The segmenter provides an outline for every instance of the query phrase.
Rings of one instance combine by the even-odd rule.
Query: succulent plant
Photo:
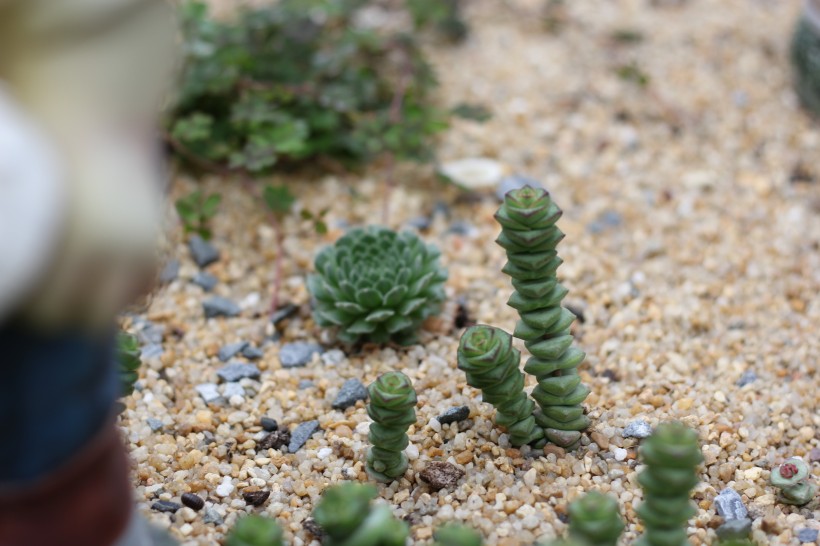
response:
[[[533,415],[534,403],[528,398],[524,389],[525,375],[519,370],[520,352],[512,346],[512,336],[500,329],[485,325],[476,325],[467,329],[461,338],[458,350],[458,367],[465,372],[469,386],[482,390],[484,401],[492,404],[497,410],[495,422],[508,431],[511,443],[515,446],[519,446],[537,442],[543,439],[543,430],[536,425]]]
[[[432,546],[482,546],[483,542],[481,535],[473,529],[464,525],[452,524],[448,524],[434,531],[434,542]]]
[[[751,540],[751,533],[752,523],[750,519],[746,518],[740,519],[730,519],[726,521],[716,529],[718,539],[714,546],[756,546],[755,542]]]
[[[283,533],[282,529],[276,521],[272,519],[255,515],[241,517],[236,523],[226,538],[225,546],[284,546]]]
[[[577,539],[584,540],[597,546],[615,546],[624,528],[624,524],[620,516],[617,501],[609,496],[593,491],[573,502],[569,506],[570,522],[569,527],[569,535]]]
[[[796,92],[804,106],[816,115],[820,116],[820,7],[813,7],[810,2],[806,2],[805,14],[799,20],[794,31],[791,47],[791,60],[793,67]]]
[[[138,370],[141,364],[141,353],[138,338],[134,335],[124,331],[120,331],[117,335],[116,344],[116,355],[119,365],[119,372],[122,396],[126,396],[133,393],[136,382],[138,379]]]
[[[323,546],[404,546],[409,532],[407,524],[395,518],[387,506],[371,507],[371,501],[378,494],[374,486],[349,482],[328,489],[314,511],[313,518],[325,534]]]
[[[644,491],[644,502],[635,510],[645,525],[646,532],[634,545],[639,546],[687,546],[686,521],[697,513],[690,501],[691,490],[699,481],[696,469],[703,459],[698,443],[697,433],[680,423],[674,422],[659,425],[654,432],[642,445],[640,449],[641,459],[647,467],[638,475],[638,481]]]
[[[817,490],[815,486],[810,483],[810,470],[807,464],[800,458],[794,457],[787,460],[780,466],[771,473],[770,480],[771,484],[779,489],[779,500],[784,503],[801,506],[810,502],[814,497]]]
[[[406,433],[409,426],[416,422],[415,406],[418,401],[411,380],[402,372],[389,372],[380,376],[368,388],[369,394],[368,413],[374,422],[370,425],[369,438],[372,445],[367,454],[367,472],[373,478],[382,482],[388,483],[403,475],[409,465],[404,450],[410,442]]]
[[[410,232],[397,233],[387,228],[371,226],[351,230],[334,244],[322,250],[315,259],[316,274],[308,277],[308,287],[315,301],[314,317],[318,326],[339,327],[339,338],[346,343],[354,343],[360,340],[383,343],[391,340],[401,344],[413,344],[422,321],[438,312],[445,298],[444,285],[447,275],[439,262],[440,253],[436,247],[426,244]]]
[[[581,405],[591,391],[581,382],[577,369],[585,357],[585,353],[572,345],[573,337],[570,332],[570,325],[575,319],[574,314],[560,305],[568,290],[557,281],[556,271],[562,262],[555,249],[564,236],[555,224],[562,213],[544,189],[527,186],[508,192],[495,217],[503,228],[496,242],[506,250],[508,261],[502,270],[510,276],[515,290],[507,303],[521,315],[513,335],[523,340],[531,355],[523,369],[537,378],[538,384],[531,394],[541,409],[535,416],[536,422],[544,429],[547,440],[570,450],[579,445],[582,431],[589,427],[590,422]]]
[[[584,540],[572,537],[568,537],[566,538],[562,538],[556,539],[548,543],[540,543],[536,546],[598,546],[597,544],[591,543]]]

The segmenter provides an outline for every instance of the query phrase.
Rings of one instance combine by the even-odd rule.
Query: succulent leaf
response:
[[[338,327],[340,340],[351,343],[360,341],[410,343],[415,342],[416,334],[424,320],[438,313],[445,298],[443,287],[447,274],[439,262],[439,252],[434,246],[424,244],[416,235],[409,232],[398,233],[383,227],[371,226],[351,230],[332,246],[324,248],[317,256],[315,262],[316,274],[309,277],[308,288],[315,301],[314,318],[318,325]]]
[[[372,507],[371,501],[378,494],[374,486],[349,482],[327,489],[313,513],[314,519],[326,535],[323,541],[323,546],[404,546],[409,532],[407,524],[395,518],[387,506]]]
[[[526,372],[535,375],[539,383],[532,395],[541,409],[535,418],[549,441],[568,449],[576,448],[580,442],[580,431],[587,429],[590,423],[586,416],[575,414],[570,418],[562,419],[564,411],[552,412],[553,407],[580,406],[589,393],[589,389],[580,384],[577,368],[584,360],[585,354],[572,346],[573,338],[569,329],[576,316],[562,306],[562,300],[569,291],[557,281],[556,271],[562,262],[554,249],[564,236],[556,224],[562,213],[545,190],[527,186],[508,193],[495,217],[502,227],[502,231],[496,242],[506,250],[508,261],[502,271],[511,277],[515,291],[507,303],[517,310],[521,319],[515,327],[514,336],[525,341],[525,345],[531,354],[524,368]]]
[[[389,372],[382,375],[368,387],[369,394],[368,413],[374,421],[370,428],[369,439],[373,446],[367,452],[367,471],[370,476],[379,481],[388,483],[402,476],[407,469],[408,461],[403,451],[410,442],[406,432],[408,427],[416,421],[415,407],[417,399],[411,380],[402,372]]]
[[[569,506],[570,523],[569,528],[569,536],[586,541],[597,546],[616,546],[619,537],[623,531],[624,524],[620,516],[617,501],[609,496],[593,491],[573,502]]]

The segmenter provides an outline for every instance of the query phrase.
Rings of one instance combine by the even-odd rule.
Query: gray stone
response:
[[[260,377],[261,373],[258,367],[254,364],[239,362],[233,362],[221,367],[217,372],[217,374],[224,382],[235,382],[244,378],[257,379]]]
[[[244,388],[240,384],[236,382],[231,382],[225,384],[222,389],[223,397],[229,399],[234,396],[244,397],[246,393]]]
[[[468,418],[470,411],[468,406],[460,406],[456,407],[453,407],[447,410],[436,418],[441,424],[448,424],[462,421]]]
[[[160,500],[153,503],[151,507],[154,510],[165,513],[174,513],[181,508],[180,504],[169,501]]]
[[[308,379],[301,379],[298,383],[297,388],[300,390],[308,389],[313,387],[315,386],[314,382]]]
[[[279,308],[271,314],[270,320],[272,324],[276,325],[281,322],[291,317],[296,314],[299,308],[297,305],[289,303]]]
[[[209,273],[200,271],[192,278],[192,282],[197,285],[201,287],[204,291],[209,292],[218,284],[218,279],[213,275]]]
[[[224,346],[220,348],[217,355],[219,359],[224,362],[227,361],[235,356],[247,346],[248,346],[248,342],[244,341],[233,343]]]
[[[725,540],[747,538],[751,532],[752,524],[752,519],[744,518],[742,519],[736,519],[727,521],[716,529],[716,533],[720,539]]]
[[[220,252],[211,244],[203,239],[198,235],[193,235],[188,242],[189,249],[193,259],[200,268],[203,268],[219,260],[220,256]]]
[[[159,275],[159,282],[162,284],[167,284],[177,279],[179,273],[180,265],[179,260],[175,259],[170,259],[164,266]]]
[[[817,529],[802,528],[802,529],[797,530],[797,536],[798,540],[802,543],[815,543],[818,538],[818,534],[820,534]]]
[[[280,362],[283,368],[291,368],[304,366],[310,362],[314,354],[320,354],[324,352],[323,347],[317,343],[307,342],[295,342],[289,343],[282,346],[279,354]]]
[[[748,510],[744,505],[741,496],[734,490],[730,488],[725,488],[717,495],[714,500],[718,514],[723,517],[725,521],[744,519],[748,517]]]
[[[604,210],[594,221],[587,225],[587,231],[593,234],[597,234],[612,228],[620,226],[623,221],[621,214],[613,210]]]
[[[368,390],[360,380],[353,378],[345,381],[332,404],[332,408],[342,410],[354,405],[358,400],[366,400],[368,397]]]
[[[496,190],[496,196],[499,201],[503,201],[506,194],[513,190],[522,188],[528,185],[534,188],[538,188],[542,187],[538,181],[523,175],[513,175],[503,178],[500,182]]]
[[[431,226],[432,221],[429,217],[425,216],[418,216],[408,220],[406,223],[407,226],[416,229],[420,231],[424,231],[428,230]]]
[[[260,419],[260,424],[265,431],[272,432],[278,430],[279,425],[275,419],[265,416]]]
[[[742,374],[736,383],[737,386],[742,387],[751,383],[759,379],[754,370],[745,370]]]
[[[457,220],[452,223],[449,227],[447,231],[449,233],[467,237],[471,237],[478,232],[477,228],[469,222],[461,220]]]
[[[217,385],[213,383],[204,383],[196,386],[195,389],[202,398],[207,404],[214,403],[224,402],[224,400],[220,394]]]
[[[162,421],[153,417],[146,418],[146,422],[152,431],[152,432],[156,432],[162,429],[164,425],[163,425]]]
[[[256,360],[261,358],[264,356],[264,352],[261,348],[254,347],[249,344],[242,349],[242,356],[250,360]]]
[[[622,436],[625,438],[636,438],[643,439],[649,437],[652,433],[652,427],[645,420],[639,419],[628,424],[623,430]]]
[[[203,520],[205,524],[211,523],[218,526],[224,524],[224,519],[213,507],[209,507],[205,509]]]
[[[215,296],[203,302],[203,310],[206,318],[225,317],[233,317],[239,315],[242,309],[234,302],[224,297]]]
[[[332,366],[338,365],[344,362],[347,357],[343,351],[339,349],[332,349],[322,354],[321,358],[324,364]]]
[[[141,358],[145,360],[158,357],[162,355],[164,351],[162,345],[156,344],[150,344],[142,347],[140,352]]]
[[[291,453],[298,451],[307,441],[311,436],[319,430],[319,421],[315,420],[304,422],[296,427],[291,434],[290,442],[288,446],[288,451]]]
[[[157,344],[161,344],[164,338],[165,326],[153,323],[149,321],[142,322],[142,326],[137,333],[137,337],[142,345]]]

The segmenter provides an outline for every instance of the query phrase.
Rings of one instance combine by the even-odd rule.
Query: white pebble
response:
[[[441,432],[442,428],[442,427],[441,423],[436,419],[434,418],[429,421],[429,425],[431,429],[435,432]]]
[[[216,494],[221,497],[226,497],[232,494],[234,490],[234,486],[231,482],[231,477],[226,476],[223,481],[216,489]]]
[[[417,446],[413,444],[411,444],[406,448],[405,453],[409,460],[414,460],[418,459],[419,455],[419,450]]]
[[[622,448],[615,448],[613,451],[616,460],[619,461],[624,461],[626,458],[628,454],[627,450]]]
[[[536,468],[531,468],[525,473],[523,477],[523,481],[526,486],[531,488],[535,485],[535,481],[537,476]]]
[[[317,451],[317,456],[321,459],[325,459],[332,453],[333,449],[329,447],[325,447],[320,449]]]

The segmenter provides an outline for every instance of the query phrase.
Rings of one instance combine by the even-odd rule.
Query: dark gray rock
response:
[[[293,316],[298,312],[299,306],[289,303],[281,307],[271,314],[270,320],[272,324],[276,325],[281,322]]]
[[[304,366],[310,362],[314,354],[320,354],[324,352],[324,348],[320,344],[309,342],[294,342],[283,345],[279,353],[280,362],[283,368],[291,368]]]
[[[605,210],[600,214],[596,220],[587,225],[587,231],[593,234],[597,234],[612,228],[620,226],[623,221],[621,214],[613,210]]]
[[[734,490],[730,488],[725,488],[717,495],[714,500],[718,514],[723,517],[725,521],[744,519],[748,517],[748,510],[744,505],[741,496]]]
[[[227,361],[235,356],[247,346],[248,346],[248,342],[244,341],[233,343],[224,346],[220,348],[217,355],[219,359],[224,362]]]
[[[179,510],[182,506],[180,504],[169,501],[159,500],[152,504],[151,508],[156,511],[166,513],[174,513]]]
[[[243,348],[241,352],[242,356],[250,360],[256,360],[261,358],[264,356],[264,352],[261,348],[254,347],[249,344]]]
[[[214,287],[218,284],[218,279],[213,275],[209,273],[200,271],[192,278],[192,282],[197,285],[201,287],[204,291],[208,292],[212,291]]]
[[[170,259],[164,266],[159,275],[159,282],[162,284],[167,284],[177,279],[179,274],[180,264],[179,260],[175,259]]]
[[[441,424],[446,424],[460,422],[468,418],[470,411],[468,406],[460,406],[456,407],[453,407],[447,410],[436,418]]]
[[[254,364],[239,362],[233,362],[221,367],[217,372],[217,374],[224,382],[235,382],[244,378],[257,379],[260,377],[261,373],[258,367]]]
[[[242,493],[243,498],[248,505],[256,507],[261,506],[270,496],[270,491],[246,491]]]
[[[421,480],[429,484],[431,488],[437,491],[444,488],[450,488],[455,487],[460,479],[464,476],[465,472],[451,463],[440,461],[430,461],[427,465],[421,472],[419,476]]]
[[[716,533],[720,539],[725,540],[747,538],[751,532],[752,524],[752,519],[744,518],[727,521],[716,529]]]
[[[203,302],[203,310],[206,318],[225,317],[233,317],[239,315],[242,309],[234,302],[226,298],[218,296],[215,296]]]
[[[797,530],[797,536],[798,540],[802,543],[814,543],[817,541],[819,532],[815,529],[804,528]]]
[[[522,188],[528,185],[534,188],[539,188],[543,186],[536,180],[523,175],[513,175],[503,178],[500,182],[496,190],[496,196],[499,201],[503,201],[506,194],[510,191]]]
[[[754,370],[745,370],[742,374],[736,383],[737,386],[742,387],[751,383],[759,379]]]
[[[280,449],[284,446],[289,444],[291,440],[291,435],[289,431],[285,430],[275,430],[260,440],[257,444],[258,450],[276,449]]]
[[[368,391],[364,384],[358,379],[353,378],[345,381],[332,404],[332,408],[342,410],[354,405],[358,400],[366,400],[368,397]]]
[[[205,513],[203,518],[203,522],[207,524],[211,523],[217,526],[224,524],[224,519],[214,508],[210,507],[205,509]]]
[[[182,504],[196,511],[201,510],[204,506],[204,500],[199,496],[193,493],[187,492],[181,495]]]
[[[298,451],[307,441],[311,436],[319,430],[319,421],[315,420],[300,423],[291,433],[291,438],[288,447],[288,451],[291,453]]]
[[[217,385],[213,383],[204,383],[196,386],[195,389],[205,402],[206,404],[215,403],[224,403],[224,400],[219,392]]]
[[[201,268],[203,268],[219,260],[220,256],[220,252],[210,243],[201,238],[199,235],[193,235],[188,242],[189,249],[192,257],[196,264]]]
[[[152,432],[156,432],[160,430],[164,427],[162,421],[153,417],[146,418],[146,422],[152,431]]]
[[[272,432],[278,430],[279,426],[277,421],[275,419],[265,416],[260,419],[260,424],[265,431]]]
[[[645,420],[639,419],[628,424],[623,430],[622,436],[625,438],[636,438],[643,439],[649,437],[652,433],[652,427]]]

